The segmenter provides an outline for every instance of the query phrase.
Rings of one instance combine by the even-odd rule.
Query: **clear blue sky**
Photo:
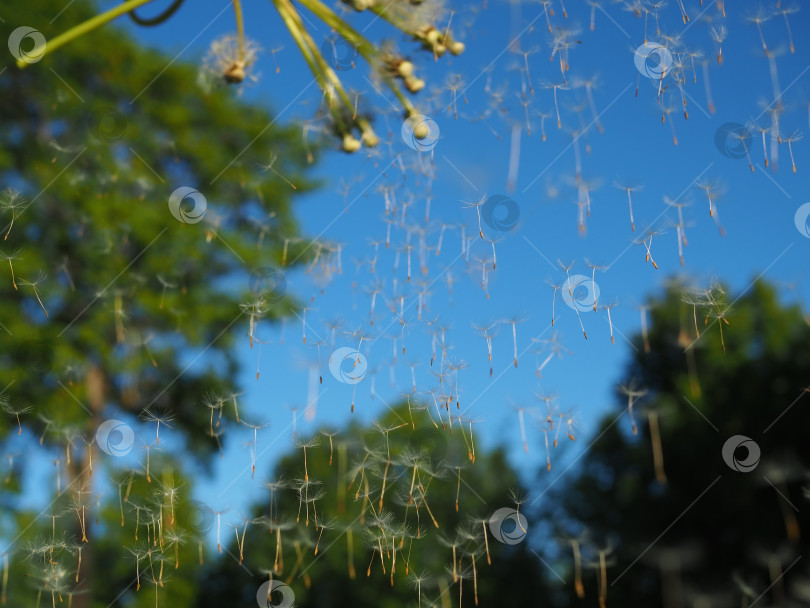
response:
[[[304,435],[325,424],[340,426],[352,417],[369,422],[411,390],[411,363],[415,364],[417,392],[432,388],[429,327],[417,319],[417,279],[430,283],[424,318],[450,325],[451,356],[469,364],[459,374],[462,410],[484,422],[476,425],[478,446],[504,445],[537,494],[585,449],[600,417],[616,405],[611,394],[633,349],[625,339],[640,331],[639,305],[677,274],[705,287],[714,276],[741,291],[759,274],[781,286],[785,300],[810,300],[806,271],[810,242],[794,226],[795,211],[810,198],[810,155],[805,138],[792,145],[798,172],[792,173],[787,144],[778,145],[778,168],[765,169],[759,131],[751,139],[752,174],[747,160],[725,157],[715,145],[715,131],[726,123],[769,125],[775,84],[755,26],[745,20],[757,3],[729,3],[724,21],[715,2],[684,0],[691,21],[685,26],[675,1],[663,8],[658,17],[663,35],[681,36],[682,47],[702,52],[707,61],[715,112],[710,113],[701,58],[695,60],[697,84],[689,64],[683,88],[689,120],[684,119],[677,83],[671,78],[662,97],[673,110],[662,125],[657,81],[639,76],[632,51],[644,42],[644,20],[608,1],[595,10],[595,30],[590,32],[591,7],[582,2],[569,0],[565,19],[557,1],[551,27],[577,30],[569,53],[568,90],[557,90],[563,129],[556,128],[553,91],[542,84],[562,82],[541,3],[492,1],[485,4],[454,2],[453,32],[466,44],[465,54],[436,61],[382,22],[351,14],[352,21],[372,39],[392,38],[415,62],[428,87],[414,98],[418,108],[438,124],[441,139],[431,153],[411,150],[400,137],[401,115],[392,109],[392,96],[374,92],[365,63],[339,75],[361,93],[361,107],[385,113],[377,129],[385,144],[377,157],[328,150],[313,171],[326,183],[320,191],[298,199],[295,211],[305,235],[342,245],[342,273],[325,282],[299,271],[288,276],[290,291],[313,308],[306,316],[308,342],[331,339],[325,321],[342,317],[345,329],[363,328],[373,339],[361,350],[376,373],[376,400],[370,399],[370,376],[356,385],[355,414],[349,412],[354,386],[340,383],[328,372],[329,346],[322,348],[323,385],[313,385],[308,367],[317,361],[316,349],[302,344],[301,320],[293,318],[283,328],[261,325],[261,378],[255,380],[257,346],[251,352],[246,336],[239,348],[245,362],[243,417],[270,424],[260,432],[256,480],[251,480],[247,429],[230,429],[225,458],[217,462],[213,478],[199,481],[198,496],[217,509],[227,506],[235,517],[260,495],[274,460],[292,447],[292,407],[300,408],[297,430]],[[247,34],[264,48],[257,65],[258,81],[243,90],[244,97],[279,113],[278,120],[287,124],[314,117],[320,93],[270,2],[245,4]],[[212,39],[236,30],[226,1],[188,2],[165,26],[140,30],[124,19],[119,22],[140,40],[184,61],[200,61]],[[373,329],[367,322],[373,278],[367,266],[353,263],[373,256],[370,240],[385,240],[383,184],[392,185],[400,199],[415,197],[406,223],[425,228],[428,247],[436,247],[440,223],[456,225],[446,230],[441,255],[430,254],[428,275],[421,276],[414,247],[412,284],[407,284],[404,252],[394,273],[396,251],[405,245],[405,231],[394,225],[390,250],[381,246],[375,275],[383,285]],[[808,130],[810,45],[800,36],[791,55],[782,17],[765,22],[762,33],[775,58],[784,110],[780,118],[781,134]],[[553,291],[548,282],[566,279],[556,260],[574,263],[570,274],[591,275],[585,259],[609,268],[596,271],[601,303],[618,303],[611,311],[617,343],[612,345],[605,311],[580,313],[589,337],[583,338],[576,313],[557,296],[555,330],[568,353],[549,362],[539,380],[534,369],[547,355],[532,353],[531,338],[549,339]],[[527,417],[530,453],[523,454],[515,405],[541,410],[536,393],[557,393],[560,407],[577,411],[579,441],[555,452],[552,473],[534,478],[546,461],[539,425]],[[488,273],[488,299],[481,285],[481,265],[475,257],[491,257],[490,245],[479,238],[475,209],[463,207],[485,195],[504,194],[515,200],[521,218],[513,231],[499,233],[484,225],[486,238],[497,237],[497,269]],[[379,336],[401,332],[400,322],[387,311],[382,294],[392,300],[394,278],[406,305],[406,354],[393,365],[391,340]],[[518,369],[513,366],[511,327],[502,325],[493,342],[493,378],[489,377],[486,343],[471,324],[522,317],[517,329]],[[576,147],[581,155],[582,179],[593,185],[586,233],[578,231],[575,179]],[[682,204],[688,242],[680,267],[676,234],[677,211],[664,205],[664,196]],[[649,225],[667,229],[651,243],[658,270],[645,261],[645,247],[631,244]],[[726,236],[721,235],[696,180],[718,184],[717,209]],[[626,193],[612,186],[615,180],[644,186],[633,194],[636,232],[631,231]],[[592,78],[594,106],[605,132],[597,131],[585,89],[574,84]],[[721,65],[709,27],[727,26]],[[460,224],[473,239],[469,268],[461,255]],[[790,16],[793,32],[809,31],[807,10]],[[302,414],[313,390],[320,394],[312,421]],[[330,35],[326,27],[312,18],[312,35],[318,42]],[[420,176],[413,168],[418,161],[432,166],[433,180]],[[647,40],[664,43],[650,14]],[[452,86],[458,76],[458,120],[454,118]],[[335,347],[358,344],[338,331]],[[59,18],[66,28],[73,23],[69,7]],[[430,223],[423,221],[428,191],[431,198]],[[571,131],[588,127],[574,146]],[[408,168],[404,177],[394,160],[397,154]],[[540,112],[545,118],[546,142],[541,139]],[[454,281],[451,296],[446,283],[448,268]],[[510,166],[517,179],[509,191]],[[703,339],[720,339],[710,330]],[[670,121],[679,139],[675,147]]]

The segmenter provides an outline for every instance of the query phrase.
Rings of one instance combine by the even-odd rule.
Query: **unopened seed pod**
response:
[[[408,78],[412,76],[414,71],[414,66],[412,62],[406,60],[402,60],[396,68],[399,75],[403,78]]]
[[[353,153],[360,149],[362,143],[351,134],[346,134],[343,138],[343,150],[348,153]]]

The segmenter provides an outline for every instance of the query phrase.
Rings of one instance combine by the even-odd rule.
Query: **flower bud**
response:
[[[457,56],[463,53],[465,49],[464,43],[457,41],[452,41],[448,43],[447,47],[451,54]]]
[[[413,131],[414,137],[419,140],[422,140],[428,137],[430,133],[429,127],[423,122],[422,122],[414,126]]]
[[[241,83],[244,79],[246,74],[245,71],[245,63],[240,61],[235,61],[226,69],[223,75],[224,78],[228,83],[235,84]]]
[[[406,60],[402,60],[397,67],[397,71],[399,75],[403,78],[408,78],[412,76],[414,71],[414,66],[412,62]]]
[[[372,148],[376,147],[380,142],[379,138],[373,130],[369,126],[369,128],[363,130],[362,137],[363,144],[367,147]]]
[[[343,136],[343,150],[348,153],[353,153],[360,149],[362,143],[349,133],[348,133]]]
[[[412,93],[416,93],[423,89],[426,84],[424,80],[417,78],[413,76],[404,80],[404,84],[408,91]]]

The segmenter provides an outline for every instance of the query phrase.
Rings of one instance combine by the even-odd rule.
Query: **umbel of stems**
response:
[[[370,148],[379,144],[379,138],[372,129],[369,119],[358,113],[356,104],[312,37],[296,6],[289,0],[271,0],[323,93],[336,134],[342,139],[342,149],[347,152],[355,152],[363,145]],[[300,4],[331,29],[371,66],[382,82],[395,96],[403,109],[406,120],[417,113],[413,105],[399,86],[398,80],[410,94],[416,93],[425,87],[425,81],[416,76],[414,64],[403,57],[382,49],[370,41],[320,0],[300,0]],[[425,17],[423,21],[415,17],[422,0],[401,0],[398,6],[372,0],[349,2],[358,12],[367,9],[413,39],[437,58],[447,52],[457,55],[464,51],[464,44],[452,38],[449,27],[439,28]],[[73,27],[33,49],[28,55],[40,57],[53,53],[66,44],[128,13],[139,25],[152,25],[170,18],[174,12],[172,6],[156,19],[145,20],[137,16],[133,11],[154,0],[128,0]],[[243,81],[255,50],[249,51],[244,29],[244,20],[241,0],[233,0],[234,14],[237,28],[235,56],[229,57],[220,74],[226,83],[237,84]],[[430,135],[423,129],[415,129],[414,135],[421,139]],[[27,68],[28,62],[25,56],[17,61],[18,68]]]

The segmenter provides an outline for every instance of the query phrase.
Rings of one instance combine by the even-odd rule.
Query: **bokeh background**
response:
[[[427,86],[412,99],[431,125],[430,146],[410,137],[401,106],[357,53],[302,7],[306,27],[381,138],[379,147],[346,154],[330,129],[323,96],[272,3],[244,6],[246,33],[261,49],[243,84],[231,88],[212,76],[205,55],[235,28],[230,2],[187,3],[159,27],[143,28],[124,17],[19,70],[10,52],[0,76],[5,98],[3,182],[30,201],[0,247],[5,254],[23,248],[18,274],[30,280],[41,268],[44,319],[30,287],[3,284],[3,382],[10,404],[2,443],[17,487],[5,486],[4,554],[17,557],[28,525],[48,529],[61,439],[41,444],[47,400],[91,402],[94,393],[84,372],[72,377],[41,358],[125,359],[94,407],[93,420],[119,419],[132,433],[132,450],[101,461],[114,479],[92,487],[94,508],[117,507],[117,473],[143,469],[149,444],[183,474],[182,499],[195,499],[203,521],[197,532],[210,555],[202,575],[178,572],[179,605],[252,601],[264,565],[239,559],[238,540],[271,562],[265,539],[241,523],[269,505],[268,481],[300,476],[301,439],[320,435],[316,450],[325,459],[324,430],[359,438],[376,422],[394,427],[411,405],[423,414],[459,417],[452,438],[444,431],[430,441],[456,446],[463,423],[483,458],[475,463],[459,448],[485,516],[503,507],[526,509],[530,531],[515,545],[501,543],[516,582],[482,583],[482,596],[576,606],[575,565],[563,536],[581,536],[587,562],[613,559],[610,593],[669,606],[700,605],[690,584],[719,604],[746,598],[781,605],[808,599],[780,578],[799,554],[806,455],[800,446],[808,368],[805,263],[810,246],[806,139],[810,56],[802,41],[807,13],[787,4],[685,2],[535,2],[433,3],[438,23],[466,45],[462,55],[435,58],[378,16],[335,9],[374,43],[390,44],[412,60]],[[53,37],[90,15],[90,4],[41,1],[9,4],[2,13],[4,35],[26,25]],[[373,549],[365,548],[356,579],[341,580],[326,557],[309,582],[291,581],[298,603],[374,602],[375,590],[341,596],[323,580],[362,588]],[[759,485],[723,463],[723,443],[737,434],[756,440],[764,457],[781,455]],[[195,188],[207,199],[207,211],[199,223],[178,223],[166,203],[177,187]],[[222,440],[210,442],[205,400],[215,393],[228,397],[224,422]],[[146,605],[145,595],[130,588],[91,593],[88,605]],[[755,534],[718,506],[732,494],[736,510],[762,503],[762,529]],[[459,575],[425,561],[437,605],[458,604],[458,590],[445,591],[437,580]],[[150,313],[161,319],[152,344],[173,362],[154,366],[143,354],[150,339]],[[155,423],[142,420],[147,404],[174,414],[154,446]],[[636,436],[618,384],[638,388]],[[161,371],[128,400],[127,381],[151,366]],[[78,294],[58,268],[72,259],[86,280]],[[271,284],[270,311],[250,319],[253,301]],[[403,577],[392,605],[422,600]],[[153,237],[161,239],[136,272],[128,263]],[[587,602],[606,595],[599,577],[589,569]],[[227,530],[230,557],[217,562],[217,529]],[[126,242],[125,234],[138,235],[122,260],[104,258]],[[175,343],[165,294],[181,312]],[[667,480],[661,478],[658,433],[663,433]],[[236,392],[243,425],[233,421],[230,396]],[[757,435],[778,419],[779,439]],[[440,501],[452,516],[454,483]],[[698,570],[690,582],[677,582],[688,565]],[[665,534],[686,543],[665,552]],[[218,298],[243,306],[235,318]],[[319,462],[318,478],[341,474]],[[140,358],[126,359],[131,340]],[[71,350],[58,344],[73,333]]]

